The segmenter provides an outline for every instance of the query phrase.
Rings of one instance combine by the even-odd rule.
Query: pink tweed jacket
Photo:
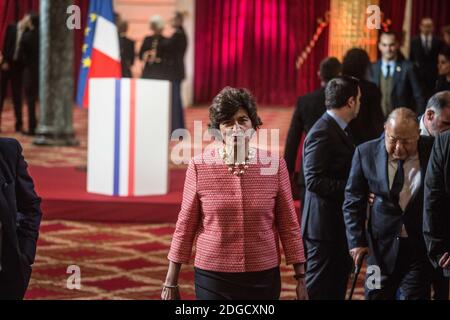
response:
[[[210,151],[192,159],[187,170],[182,204],[168,256],[169,261],[185,264],[189,263],[194,242],[196,242],[195,266],[201,269],[219,272],[252,272],[272,269],[281,263],[279,242],[281,238],[287,264],[303,263],[305,260],[300,228],[293,202],[288,173],[284,159],[278,157],[274,159],[278,164],[273,174],[263,175],[260,169],[271,167],[267,162],[270,157],[260,155],[260,152],[245,174],[239,178],[229,173],[225,164],[221,163],[211,164],[212,160],[218,160],[218,152]]]

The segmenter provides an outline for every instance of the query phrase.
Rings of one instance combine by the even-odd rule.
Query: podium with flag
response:
[[[168,190],[168,159],[169,127],[171,87],[169,81],[121,79],[121,64],[118,32],[115,24],[112,0],[90,0],[89,12],[84,41],[77,96],[77,103],[80,107],[89,109],[87,188],[88,192],[114,196],[140,196],[166,194]]]
[[[166,194],[168,190],[168,153],[169,144],[171,87],[168,81],[156,80],[112,79],[90,79],[90,85],[88,139],[88,175],[87,188],[88,192],[116,196],[145,196]]]

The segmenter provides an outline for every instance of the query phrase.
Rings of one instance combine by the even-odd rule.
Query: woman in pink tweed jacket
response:
[[[297,282],[297,299],[307,299],[304,278],[304,251],[298,219],[294,207],[287,168],[283,158],[272,158],[264,152],[248,147],[248,138],[239,140],[247,143],[238,143],[239,133],[245,133],[252,129],[257,130],[262,123],[257,114],[254,100],[250,93],[243,89],[225,88],[216,96],[210,109],[210,128],[219,130],[224,143],[223,148],[207,151],[191,160],[187,170],[182,204],[168,256],[170,263],[162,294],[162,299],[179,299],[178,278],[181,265],[189,263],[194,241],[196,245],[195,264],[195,288],[197,299],[215,300],[230,299],[279,299],[281,288],[280,272],[279,267],[281,261],[279,243],[281,239],[287,263],[293,266]],[[242,146],[243,153],[236,151]]]

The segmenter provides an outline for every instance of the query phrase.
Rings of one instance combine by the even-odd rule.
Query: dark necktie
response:
[[[387,79],[390,78],[391,72],[391,66],[388,64],[386,67],[387,70],[385,78]]]
[[[398,164],[396,173],[392,184],[391,191],[391,196],[393,200],[396,204],[399,202],[399,196],[404,184],[404,170],[403,166],[404,164],[404,160],[398,160]]]

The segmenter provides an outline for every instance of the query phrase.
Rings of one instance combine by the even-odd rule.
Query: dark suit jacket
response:
[[[356,145],[378,138],[383,131],[384,121],[384,116],[381,107],[381,93],[378,87],[373,83],[363,79],[358,83],[361,90],[361,105],[358,117],[349,123],[349,127],[355,141]]]
[[[166,59],[168,76],[169,80],[174,81],[182,81],[185,77],[185,70],[184,57],[186,52],[187,46],[187,38],[184,29],[180,26],[174,33],[165,43],[165,49],[167,60]]]
[[[369,258],[370,264],[376,264],[385,272],[389,274],[393,271],[398,253],[398,242],[397,237],[404,223],[410,240],[414,241],[414,246],[424,259],[426,259],[426,253],[422,231],[423,191],[424,180],[427,166],[433,143],[433,137],[420,137],[418,148],[422,179],[419,191],[412,197],[403,214],[399,206],[394,204],[390,194],[388,175],[388,156],[383,135],[382,137],[358,146],[353,157],[352,166],[345,192],[345,199],[343,210],[346,226],[349,249],[369,246],[373,255]],[[366,231],[367,201],[369,192],[375,193],[375,200],[370,212]]]
[[[430,159],[425,180],[425,198],[423,218],[423,229],[428,252],[430,259],[436,268],[440,259],[445,252],[450,252],[450,132],[443,133],[436,139]],[[444,275],[450,278],[450,271],[445,270]]]
[[[153,35],[145,38],[140,49],[139,56],[140,59],[143,60],[144,54],[147,51],[152,49],[152,43],[156,36],[158,39],[158,45],[156,46],[157,54],[157,58],[161,59],[160,63],[155,63],[151,64],[146,62],[144,68],[142,75],[142,78],[150,79],[169,80],[167,68],[167,57],[165,53],[165,44],[167,39],[161,35],[157,36]]]
[[[438,81],[437,79],[436,84],[434,91],[434,93],[438,93],[438,92],[450,90],[450,81],[449,83],[446,79],[446,77],[438,77]]]
[[[3,57],[4,55],[3,63],[7,63],[11,65],[13,58],[16,44],[17,30],[17,24],[8,25],[5,35],[3,47]]]
[[[417,113],[420,114],[424,112],[426,103],[423,94],[421,85],[414,66],[410,61],[404,60],[397,60],[397,66],[394,75],[394,87],[391,96],[393,107],[394,109],[400,107],[406,107],[410,108]],[[381,67],[381,60],[371,65],[371,81],[380,87],[380,77],[382,76]]]
[[[40,52],[39,43],[39,30],[38,28],[30,30],[25,31],[22,37],[19,52],[19,56],[24,68],[25,78],[25,87],[29,88],[33,88],[33,92],[38,92],[39,74],[39,50]]]
[[[321,88],[311,93],[298,98],[295,110],[291,122],[287,137],[284,156],[290,176],[293,177],[295,173],[295,166],[302,135],[303,133],[307,134],[316,121],[321,117],[326,110],[325,105],[325,88]],[[296,180],[292,182],[298,186],[300,194],[300,199],[303,205],[305,189],[304,175],[301,167]]]
[[[352,156],[355,148],[353,143],[332,117],[325,113],[311,128],[305,141],[303,164],[306,186],[305,203],[303,208],[302,223],[302,232],[304,238],[316,240],[345,240],[345,230],[342,212],[342,205],[344,198],[344,191],[350,169]]]
[[[34,262],[40,223],[42,214],[40,207],[41,199],[35,194],[33,182],[27,171],[27,165],[22,155],[22,149],[19,143],[12,139],[0,138],[0,217],[2,224],[2,233],[3,237],[2,246],[2,283],[0,283],[0,297],[11,299],[23,299],[31,274],[31,266]]]
[[[133,66],[135,59],[135,42],[132,40],[124,36],[120,36],[119,38],[121,57],[122,73],[122,77],[132,78],[131,67]]]
[[[441,41],[437,38],[433,36],[432,41],[431,50],[427,53],[424,48],[420,36],[415,36],[411,41],[410,56],[410,60],[416,65],[418,72],[419,77],[422,81],[426,88],[433,89],[437,79],[437,62],[439,53],[441,50],[443,45]]]

